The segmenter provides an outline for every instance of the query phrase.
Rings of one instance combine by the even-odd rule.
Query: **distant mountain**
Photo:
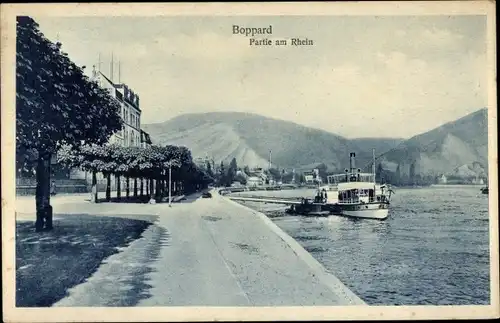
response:
[[[211,113],[181,115],[162,123],[144,125],[143,129],[150,133],[155,144],[169,144],[183,145],[189,147],[195,157],[206,157],[213,158],[218,164],[221,160],[227,162],[235,156],[239,165],[267,167],[270,150],[273,166],[292,168],[305,168],[324,163],[330,171],[342,170],[349,165],[349,153],[352,151],[357,153],[357,167],[366,165],[372,159],[372,148],[375,147],[380,152],[388,150],[396,146],[400,139],[356,139],[352,140],[324,131],[307,127],[286,121],[269,118],[254,114],[231,112],[215,112]]]
[[[403,180],[413,177],[433,177],[442,175],[465,176],[486,176],[488,162],[487,109],[482,109],[455,121],[450,122],[428,132],[413,137],[401,143],[395,148],[388,151],[377,158],[377,167],[395,174]]]
[[[343,171],[349,164],[349,152],[356,152],[356,167],[371,171],[372,157],[372,149],[376,149],[377,161],[377,168],[398,183],[411,182],[410,178],[433,180],[443,174],[453,176],[471,176],[471,172],[479,175],[487,172],[487,110],[483,109],[467,116],[406,140],[395,138],[364,138],[348,139],[338,135],[286,121],[269,118],[254,114],[231,112],[220,112],[182,115],[161,123],[143,125],[144,130],[150,133],[155,144],[173,144],[186,146],[191,149],[194,157],[209,157],[217,163],[221,161],[228,163],[234,156],[240,165],[268,167],[269,152],[272,151],[272,165],[282,168],[310,169],[322,164],[326,165],[328,171]]]
[[[366,152],[371,152],[374,148],[377,155],[384,153],[397,147],[401,143],[406,139],[400,138],[356,138],[351,140],[360,150]]]

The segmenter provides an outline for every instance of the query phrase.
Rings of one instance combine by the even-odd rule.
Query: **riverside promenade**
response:
[[[83,200],[80,196],[54,198],[54,214],[72,212],[114,216],[151,215],[157,220],[143,232],[142,237],[103,261],[97,271],[84,282],[69,289],[67,295],[52,306],[259,306],[364,305],[363,301],[353,293],[333,275],[327,272],[315,259],[264,215],[249,209],[213,192],[213,199],[202,199],[199,194],[188,196],[186,200],[172,205],[162,204],[151,205],[147,204],[108,203],[92,204]]]

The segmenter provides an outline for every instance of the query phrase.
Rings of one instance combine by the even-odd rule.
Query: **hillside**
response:
[[[487,153],[488,140],[487,135],[487,109],[482,109],[455,121],[447,123],[430,131],[413,137],[401,143],[395,148],[385,153],[377,158],[377,164],[381,164],[383,169],[396,173],[403,178],[407,178],[418,175],[422,177],[426,176],[431,177],[443,174],[448,175],[454,175],[471,176],[475,174],[479,176],[486,176],[488,160]]]
[[[291,122],[273,119],[254,114],[230,112],[224,112],[182,115],[162,123],[144,125],[144,130],[150,133],[155,144],[170,144],[183,145],[190,148],[194,157],[206,157],[213,158],[217,164],[221,161],[228,162],[235,156],[239,165],[267,167],[270,149],[272,152],[272,161],[274,166],[304,170],[322,163],[326,165],[329,171],[341,171],[349,165],[349,152],[354,151],[357,156],[356,166],[371,171],[372,149],[376,149],[377,159],[377,169],[381,167],[383,172],[389,173],[404,181],[411,177],[433,179],[442,174],[457,176],[471,176],[471,172],[483,176],[487,171],[487,110],[483,109],[467,116],[406,140],[394,138],[366,138],[348,139],[328,132],[299,125]]]
[[[208,156],[218,162],[222,160],[226,162],[235,157],[239,165],[259,166],[264,167],[268,165],[269,151],[272,150],[272,161],[274,166],[291,168],[320,163],[325,163],[330,171],[341,170],[349,165],[349,152],[353,151],[357,152],[357,166],[364,166],[370,161],[372,156],[371,147],[367,142],[371,141],[380,147],[394,148],[396,139],[359,139],[352,140],[324,131],[303,126],[290,122],[273,119],[253,114],[229,112],[190,114],[182,115],[162,123],[144,125],[144,129],[151,134],[154,144],[164,144],[168,143],[190,147],[194,157],[203,157]]]
[[[373,149],[375,149],[376,154],[379,155],[395,148],[406,139],[400,138],[356,138],[350,140],[362,151],[370,152]]]

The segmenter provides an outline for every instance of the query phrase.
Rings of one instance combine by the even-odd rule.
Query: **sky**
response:
[[[182,114],[221,111],[249,112],[325,130],[350,138],[365,137],[389,137],[408,138],[464,116],[487,106],[486,16],[446,16],[290,16],[226,17],[222,16],[154,17],[33,17],[40,25],[40,30],[52,41],[60,40],[63,49],[77,65],[85,66],[88,75],[101,56],[100,71],[110,76],[111,52],[114,58],[114,82],[118,81],[118,61],[120,61],[120,81],[129,85],[140,97],[143,124],[161,122]],[[250,38],[233,32],[233,25],[258,28],[272,26],[273,35],[257,35],[252,38],[288,39],[288,46],[250,46]],[[292,46],[289,39],[297,38],[313,40],[311,46]]]

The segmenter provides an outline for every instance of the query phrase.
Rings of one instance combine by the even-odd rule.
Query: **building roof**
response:
[[[140,128],[141,138],[141,142],[144,142],[148,144],[152,144],[152,142],[149,134],[145,131],[141,129]]]
[[[97,74],[102,76],[108,83],[116,89],[127,88],[133,95],[139,99],[139,96],[131,89],[124,83],[115,84],[117,83],[115,83],[102,72],[98,70]],[[141,111],[140,107],[136,104],[130,100],[125,96],[120,98],[121,100],[125,101],[130,104],[135,108],[140,111]]]
[[[111,81],[106,75],[105,76],[103,72],[99,71],[96,73],[98,73],[103,77],[104,77],[105,80],[109,82],[108,83],[114,86],[115,86],[115,82],[114,84],[113,81]]]

